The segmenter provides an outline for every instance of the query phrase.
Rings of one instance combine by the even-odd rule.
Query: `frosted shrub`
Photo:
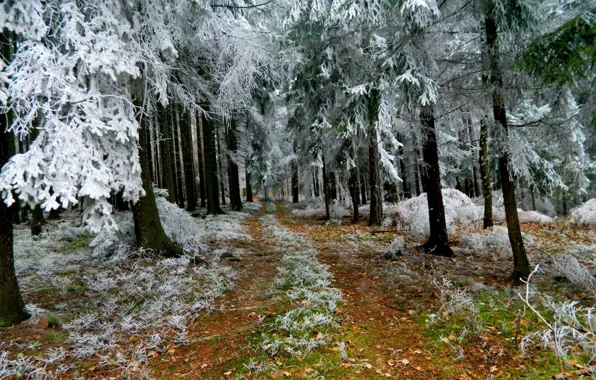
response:
[[[481,219],[482,215],[473,201],[460,191],[452,189],[443,189],[442,191],[445,210],[445,215],[449,233],[454,233],[454,222],[458,221],[465,224]],[[428,237],[430,233],[428,217],[428,206],[426,192],[420,196],[398,203],[398,212],[400,224],[409,229],[415,235],[421,237]]]
[[[596,297],[596,279],[589,270],[578,261],[574,256],[566,254],[562,254],[560,255],[553,255],[554,269],[556,274],[565,277],[571,282],[582,287]]]
[[[439,312],[443,311],[450,314],[465,310],[474,313],[478,312],[474,305],[474,302],[471,296],[465,288],[454,287],[452,282],[447,279],[443,279],[441,284],[434,282],[434,285],[438,288],[441,305]]]
[[[398,256],[402,256],[402,251],[405,247],[405,243],[403,238],[401,237],[395,237],[391,242],[384,254],[384,258],[389,259],[394,259]]]
[[[596,198],[594,198],[587,201],[587,202],[571,211],[570,217],[573,222],[579,224],[594,227],[596,227]]]
[[[540,344],[543,348],[552,350],[557,356],[565,360],[570,359],[570,354],[575,354],[574,347],[579,349],[589,358],[588,362],[593,361],[596,357],[596,307],[579,307],[577,301],[556,302],[549,298],[543,298],[544,305],[553,312],[552,318],[547,319],[530,303],[530,281],[532,277],[538,270],[538,265],[530,275],[526,284],[526,293],[518,295],[526,305],[544,324],[547,329],[529,334],[522,339],[521,346],[522,352],[526,353],[529,348],[536,343]]]
[[[520,222],[531,222],[543,224],[551,223],[554,221],[553,218],[549,217],[550,216],[543,215],[535,211],[525,211],[518,209],[519,219]]]

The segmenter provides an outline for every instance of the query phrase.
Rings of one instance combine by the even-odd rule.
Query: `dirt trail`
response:
[[[334,276],[334,286],[340,289],[343,294],[342,326],[341,333],[347,340],[350,356],[358,362],[369,363],[372,367],[365,366],[363,370],[354,372],[355,378],[396,378],[423,379],[438,378],[435,364],[429,362],[431,354],[425,351],[414,321],[417,305],[409,301],[419,301],[425,296],[422,288],[405,284],[399,289],[392,289],[390,293],[382,287],[382,282],[378,275],[381,266],[387,263],[373,258],[371,252],[356,250],[343,242],[329,239],[324,228],[312,228],[312,221],[307,222],[282,215],[280,219],[285,226],[295,232],[303,233],[313,240],[319,251],[318,260],[327,265]],[[396,306],[394,300],[387,295],[402,292],[405,299],[403,305]]]
[[[153,376],[157,378],[166,378],[170,376],[189,378],[194,379],[198,378],[213,379],[228,377],[228,372],[242,369],[242,365],[251,354],[247,339],[257,324],[260,316],[268,313],[268,287],[277,273],[278,258],[275,252],[274,242],[265,239],[259,219],[266,213],[262,210],[245,220],[244,225],[252,237],[251,241],[226,242],[225,247],[233,253],[235,248],[241,248],[242,253],[225,259],[225,265],[229,266],[237,273],[237,281],[234,289],[220,297],[220,308],[211,313],[200,316],[188,335],[192,337],[190,344],[170,351],[161,358],[161,362],[154,365]]]

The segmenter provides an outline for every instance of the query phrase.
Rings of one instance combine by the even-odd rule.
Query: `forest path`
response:
[[[152,374],[154,378],[166,378],[170,376],[193,379],[200,378],[211,379],[228,378],[231,372],[242,370],[246,358],[252,356],[247,339],[253,332],[259,321],[259,315],[270,313],[268,289],[277,272],[279,256],[275,251],[275,243],[263,235],[263,227],[259,219],[268,212],[265,203],[262,208],[244,221],[243,225],[251,236],[253,240],[241,240],[229,241],[221,246],[233,255],[222,259],[224,265],[231,267],[236,273],[236,283],[233,289],[219,298],[219,307],[213,312],[200,316],[189,333],[191,340],[190,344],[169,351],[169,355],[164,355],[160,364],[154,366]]]

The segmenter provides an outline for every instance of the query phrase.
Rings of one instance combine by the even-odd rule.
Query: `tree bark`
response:
[[[219,205],[219,195],[217,169],[217,158],[215,142],[215,125],[213,119],[207,119],[206,115],[202,113],[202,119],[205,156],[205,172],[206,188],[207,210],[209,215],[224,214]],[[203,108],[207,113],[209,108],[204,104]]]
[[[237,154],[237,139],[236,135],[237,129],[236,122],[233,118],[229,127],[226,132],[227,156],[230,203],[232,211],[239,211],[243,209],[241,198],[239,178],[239,168],[233,156]]]
[[[185,207],[184,195],[183,176],[183,168],[181,150],[180,136],[181,116],[178,107],[174,105],[172,108],[175,124],[173,124],[174,161],[175,165],[176,178],[177,198],[178,205],[181,209]]]
[[[358,167],[355,163],[355,166],[350,169],[350,176],[348,181],[348,185],[351,198],[352,202],[353,212],[352,222],[356,224],[359,222],[359,203],[360,203]],[[358,161],[355,155],[355,150],[352,145],[352,152],[354,163]]]
[[[172,203],[176,203],[176,196],[175,177],[174,173],[175,169],[172,161],[173,157],[172,148],[172,142],[173,138],[172,127],[169,115],[170,111],[170,107],[164,107],[158,104],[158,114],[161,134],[162,136],[160,144],[162,155],[163,178],[164,186],[168,191],[168,200]]]
[[[425,163],[426,169],[422,176],[426,185],[427,193],[427,201],[429,212],[429,218],[430,236],[427,242],[421,246],[423,251],[437,255],[447,257],[454,257],[453,252],[449,246],[446,222],[441,187],[440,169],[439,165],[438,150],[435,125],[434,110],[432,106],[428,105],[421,107],[420,116],[422,125],[424,129],[423,150],[423,158]]]
[[[369,226],[381,226],[383,217],[382,196],[382,191],[380,179],[379,161],[378,132],[376,127],[376,123],[378,119],[378,108],[380,100],[380,91],[377,89],[372,89],[368,97],[369,151],[369,174],[370,196],[370,207]]]
[[[481,122],[480,147],[480,168],[482,183],[484,202],[484,209],[483,226],[485,229],[493,226],[492,201],[492,188],[489,170],[488,153],[488,125],[484,117]]]
[[[322,172],[323,178],[323,189],[324,193],[325,211],[325,220],[330,220],[330,196],[329,181],[327,172],[325,156],[323,154],[322,158],[323,164],[323,174]]]
[[[297,204],[298,202],[299,204],[299,197],[298,170],[298,166],[296,162],[295,161],[292,165],[292,180],[291,178],[292,195],[293,203]]]
[[[14,206],[8,207],[1,198],[0,201],[0,327],[5,327],[18,324],[29,317],[24,308],[24,304],[18,283],[14,266],[13,245],[13,220]],[[0,113],[0,169],[8,162],[14,150],[14,135],[10,132],[6,132],[11,116],[7,113]],[[0,32],[0,44],[2,55],[7,65],[12,58],[12,50],[13,46],[11,33],[7,32]]]
[[[320,195],[319,175],[319,168],[317,167],[316,166],[313,175],[313,179],[314,187],[315,197],[319,197]]]
[[[169,237],[164,232],[158,212],[154,193],[149,171],[148,151],[150,148],[147,144],[147,128],[143,120],[141,119],[139,131],[139,158],[141,166],[141,176],[143,189],[146,195],[142,197],[132,206],[135,233],[137,246],[140,248],[150,249],[164,257],[174,257],[183,254],[182,249],[171,241]]]
[[[366,185],[367,181],[366,174],[360,171],[361,177],[360,187],[361,187],[360,191],[361,197],[361,204],[366,206],[367,202],[366,189]]]
[[[520,224],[517,211],[517,205],[515,193],[515,186],[510,176],[509,169],[509,155],[506,144],[508,133],[507,117],[503,95],[501,91],[503,83],[499,63],[498,29],[496,21],[492,17],[492,9],[495,5],[492,3],[485,8],[485,26],[489,71],[489,77],[492,89],[493,112],[496,125],[500,125],[504,143],[499,156],[499,168],[504,200],[509,239],[512,247],[514,266],[513,271],[510,278],[514,284],[518,285],[529,276],[530,270],[521,232]]]
[[[194,166],[193,163],[193,154],[192,127],[190,119],[190,112],[181,108],[180,106],[180,122],[182,142],[182,148],[184,172],[184,180],[186,188],[186,210],[191,212],[195,210],[197,205],[196,202]]]
[[[215,129],[215,135],[217,147],[217,162],[219,169],[219,175],[221,194],[221,203],[222,205],[226,205],[225,189],[224,181],[223,177],[224,177],[222,161],[222,155],[221,142],[219,134],[219,129]]]
[[[253,202],[253,195],[251,183],[251,174],[248,167],[248,161],[246,161],[245,166],[246,189],[246,201],[249,202]]]
[[[204,156],[202,122],[202,118],[197,114],[196,123],[197,144],[198,156],[199,187],[200,207],[205,208],[206,206],[206,187],[205,183],[204,162]]]

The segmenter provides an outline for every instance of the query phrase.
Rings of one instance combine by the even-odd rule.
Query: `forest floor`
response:
[[[410,248],[393,260],[383,259],[383,253],[396,236],[403,237],[406,247],[413,247],[422,241],[393,227],[370,228],[365,221],[352,225],[348,219],[334,223],[294,216],[290,205],[279,202],[253,208],[240,222],[252,239],[212,240],[211,249],[226,248],[220,264],[234,270],[234,286],[213,296],[214,308],[194,313],[182,339],[152,349],[140,359],[130,359],[125,366],[98,354],[82,359],[64,355],[62,361],[68,366],[56,378],[109,378],[130,377],[208,379],[248,378],[411,379],[526,379],[574,378],[587,373],[593,361],[571,346],[568,360],[560,360],[549,350],[532,343],[525,353],[520,350],[521,339],[526,335],[547,328],[526,306],[518,296],[525,288],[511,288],[507,279],[512,265],[511,259],[494,247],[473,252],[460,246],[461,240],[483,232],[479,224],[460,227],[452,238],[456,258],[450,259],[421,254]],[[47,355],[48,350],[72,346],[72,335],[46,316],[35,322],[0,331],[0,349],[6,353],[0,364],[16,366],[18,357]],[[547,256],[565,251],[568,247],[585,246],[593,251],[596,231],[558,221],[550,224],[524,223],[522,228],[531,243],[528,248],[532,262],[548,264]],[[75,280],[64,294],[55,286],[26,292],[27,302],[54,311],[56,304],[83,305],[90,295]],[[582,288],[548,274],[535,276],[535,290],[559,300],[573,300],[591,307],[595,300]],[[57,311],[63,324],[75,316]],[[552,314],[536,301],[538,310],[547,318]],[[49,373],[60,364],[60,360],[44,367]],[[135,345],[134,335],[127,344]],[[85,245],[77,240],[68,244]],[[137,370],[142,365],[147,371]]]

